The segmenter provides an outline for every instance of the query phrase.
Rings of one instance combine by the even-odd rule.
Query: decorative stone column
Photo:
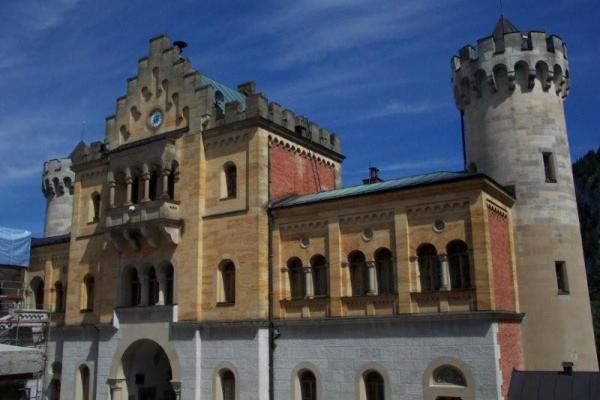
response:
[[[367,294],[370,295],[377,295],[378,293],[377,280],[377,276],[376,265],[375,261],[367,261],[366,264],[368,275],[368,290]]]
[[[447,291],[451,289],[449,266],[448,258],[446,254],[439,254],[438,258],[440,262],[441,270],[441,277],[440,290]]]
[[[125,171],[126,194],[126,200],[124,206],[128,206],[132,204],[132,190],[133,178],[131,172],[131,171],[128,167]]]
[[[143,195],[141,201],[141,202],[145,202],[150,201],[150,181],[151,175],[149,171],[148,165],[144,163],[142,166],[142,176],[141,174],[143,185]]]
[[[173,390],[175,394],[175,400],[180,400],[181,398],[181,381],[179,381],[171,380],[170,382]]]
[[[168,186],[168,180],[171,170],[165,167],[164,166],[161,170],[162,180],[162,191],[161,198],[167,200],[169,199]]]
[[[116,182],[114,177],[114,173],[113,171],[109,171],[108,176],[109,200],[109,207],[114,209],[115,205],[115,198]]]
[[[122,398],[122,391],[123,387],[122,386],[125,379],[119,378],[109,378],[107,381],[108,386],[109,384],[110,390],[111,400],[127,400]]]
[[[308,298],[313,298],[314,296],[314,286],[313,279],[312,266],[308,265],[307,265],[303,267],[303,269],[305,276],[305,296]]]

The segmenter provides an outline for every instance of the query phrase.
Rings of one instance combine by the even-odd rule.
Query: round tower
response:
[[[478,49],[465,45],[452,60],[452,79],[456,104],[463,118],[466,160],[468,166],[492,177],[515,194],[516,200],[513,217],[514,237],[520,310],[526,314],[522,324],[523,353],[526,369],[560,370],[562,361],[573,361],[578,370],[598,370],[582,246],[563,104],[569,89],[569,70],[565,43],[557,36],[538,31],[522,32],[505,18],[501,16],[491,36],[478,40]]]
[[[55,159],[44,162],[42,190],[46,199],[46,209],[44,231],[45,237],[57,236],[70,233],[71,227],[74,173],[71,169],[71,161],[68,157],[63,159]]]

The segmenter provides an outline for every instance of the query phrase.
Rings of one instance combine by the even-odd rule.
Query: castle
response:
[[[52,326],[44,391],[50,399],[255,399],[505,399],[513,369],[557,370],[563,362],[573,362],[576,370],[598,370],[563,107],[570,84],[566,47],[559,37],[542,32],[519,31],[503,16],[490,36],[462,49],[451,61],[454,95],[463,120],[467,170],[380,181],[374,168],[363,186],[341,187],[341,137],[267,99],[251,81],[232,89],[194,70],[182,53],[182,42],[171,44],[165,35],[151,39],[149,55],[139,60],[137,76],[128,79],[126,94],[116,100],[116,114],[107,118],[105,141],[90,144],[79,143],[68,158],[49,161],[44,166],[43,191],[47,199],[45,238],[32,243],[31,266],[26,274],[30,305],[52,304]]]

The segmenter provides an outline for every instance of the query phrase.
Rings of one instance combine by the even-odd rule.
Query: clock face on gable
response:
[[[152,128],[157,128],[162,124],[163,120],[163,115],[161,111],[157,109],[153,111],[150,115],[149,119],[149,123]]]

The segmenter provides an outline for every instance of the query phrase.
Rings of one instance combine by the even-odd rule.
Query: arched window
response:
[[[88,400],[90,397],[90,373],[89,368],[85,365],[81,365],[78,369],[75,392],[75,400]]]
[[[236,398],[235,381],[235,377],[232,371],[228,369],[225,369],[219,372],[219,378],[221,382],[221,390],[222,400],[235,400]]]
[[[30,303],[32,308],[39,309],[43,309],[44,305],[44,281],[40,277],[36,277],[31,280],[30,286],[32,295],[32,300]]]
[[[51,364],[52,379],[49,385],[49,400],[60,400],[61,381],[62,365],[60,362],[55,362]]]
[[[451,285],[451,289],[463,289],[471,287],[470,266],[468,248],[465,242],[458,240],[456,240],[449,243],[447,247],[447,252],[450,271]]]
[[[327,285],[327,261],[324,256],[320,255],[316,255],[311,258],[310,263],[312,268],[314,291],[314,296],[325,296],[328,294]]]
[[[460,370],[455,367],[448,365],[444,365],[435,369],[433,373],[433,383],[441,385],[451,385],[467,387],[466,379],[463,374]]]
[[[352,296],[362,296],[367,294],[369,286],[368,283],[368,273],[365,255],[361,252],[356,250],[349,253],[348,259],[350,270],[351,285],[352,291]]]
[[[93,311],[94,295],[94,289],[95,281],[92,275],[89,274],[84,277],[82,284],[81,297],[81,302],[80,309],[83,311]]]
[[[302,262],[298,257],[294,257],[287,261],[287,264],[290,286],[291,295],[292,299],[303,298],[305,295],[305,284],[303,268]]]
[[[168,263],[161,268],[161,279],[159,283],[162,292],[163,300],[165,305],[174,305],[174,270],[172,264]]]
[[[299,373],[300,393],[300,400],[316,400],[317,398],[316,378],[313,372],[309,370],[304,370]]]
[[[219,266],[221,282],[221,289],[220,302],[225,303],[231,304],[235,303],[235,266],[233,262],[229,260],[224,260]]]
[[[149,188],[149,196],[150,200],[156,200],[158,196],[157,194],[158,182],[158,173],[156,170],[152,170],[151,175],[150,173]]]
[[[378,285],[377,285],[379,294],[390,294],[394,293],[394,288],[393,257],[391,251],[386,248],[381,248],[375,252],[376,269],[377,275]]]
[[[54,301],[55,299],[54,306],[54,311],[58,313],[63,312],[64,312],[64,291],[62,283],[58,280],[54,285]]]
[[[175,200],[175,186],[177,178],[178,172],[178,166],[176,162],[173,162],[170,172],[168,176],[167,183],[168,187],[167,188],[168,195],[171,200]]]
[[[136,205],[139,201],[140,183],[140,179],[137,175],[133,177],[131,191],[131,202]]]
[[[421,288],[422,291],[440,290],[440,274],[441,273],[436,248],[430,244],[424,244],[418,247],[417,253],[419,269]]]
[[[154,267],[150,267],[147,272],[148,286],[148,304],[152,306],[157,304],[159,297],[159,285]]]
[[[366,372],[363,376],[364,382],[365,400],[385,400],[385,395],[384,380],[380,373],[376,371],[371,370]]]
[[[137,270],[132,267],[127,270],[125,283],[126,287],[126,291],[124,295],[124,300],[126,303],[126,305],[133,306],[138,306],[141,302],[141,287],[139,278]]]
[[[235,198],[237,195],[237,169],[235,163],[229,162],[224,165],[223,170],[224,182],[224,192],[222,197],[229,198]]]
[[[95,192],[91,195],[90,200],[90,205],[88,221],[90,223],[94,223],[98,222],[100,218],[101,202],[101,197],[99,193]]]

